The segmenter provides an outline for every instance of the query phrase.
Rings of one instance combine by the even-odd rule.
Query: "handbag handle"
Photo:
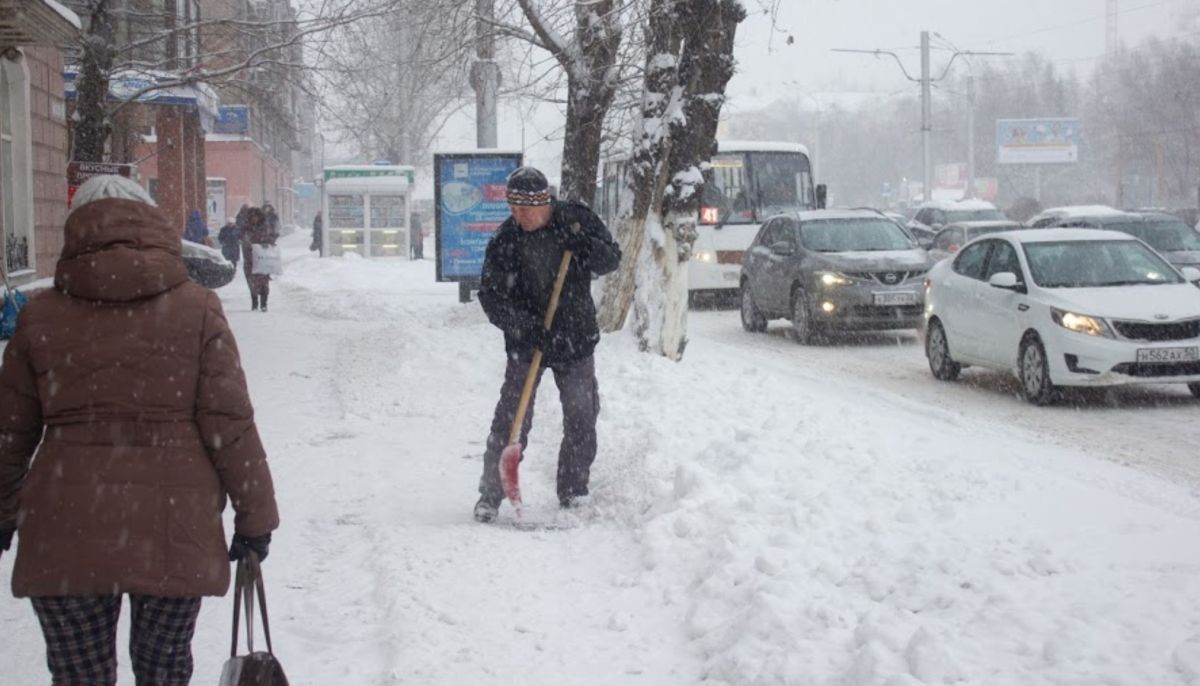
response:
[[[247,646],[250,653],[254,653],[253,642],[253,609],[255,592],[257,589],[258,603],[262,617],[262,624],[268,653],[273,655],[273,651],[269,625],[269,619],[265,596],[265,587],[257,554],[250,550],[243,559],[239,560],[236,569],[233,617],[231,657],[236,657],[238,645],[240,612],[243,601],[246,607],[246,628]]]

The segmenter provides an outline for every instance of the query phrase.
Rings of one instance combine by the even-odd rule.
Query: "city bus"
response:
[[[703,296],[734,296],[738,291],[742,258],[766,218],[784,212],[815,209],[824,206],[825,186],[814,186],[809,154],[805,146],[793,143],[775,142],[718,141],[718,153],[711,159],[711,168],[704,173],[705,183],[697,221],[698,234],[689,263],[689,303]],[[611,225],[617,216],[619,197],[629,160],[625,158],[608,161],[604,165],[596,206],[597,212]]]

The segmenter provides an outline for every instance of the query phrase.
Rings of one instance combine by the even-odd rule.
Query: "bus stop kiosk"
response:
[[[522,164],[521,151],[503,151],[492,148],[460,152],[440,152],[434,154],[435,234],[436,242],[436,277],[438,282],[459,282],[459,302],[469,302],[471,289],[478,290],[486,250],[491,237],[510,214],[506,196],[507,176]]]
[[[322,200],[324,243],[327,249],[324,255],[337,256],[354,253],[366,258],[401,256],[410,259],[412,194],[414,182],[414,168],[410,166],[376,164],[372,165],[339,165],[324,168]]]

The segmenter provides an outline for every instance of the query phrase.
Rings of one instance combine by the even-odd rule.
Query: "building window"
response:
[[[12,277],[34,269],[34,230],[32,185],[33,181],[29,83],[27,67],[17,51],[17,58],[0,57],[0,228],[5,271]]]

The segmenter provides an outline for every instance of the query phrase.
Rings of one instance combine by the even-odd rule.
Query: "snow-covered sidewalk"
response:
[[[837,370],[815,372],[774,348],[739,344],[740,338],[694,338],[680,364],[641,354],[624,335],[606,337],[597,355],[603,407],[591,511],[564,517],[553,506],[553,480],[561,417],[553,383],[543,383],[522,477],[531,514],[568,527],[532,533],[471,521],[482,446],[503,371],[502,340],[475,303],[460,306],[454,284],[435,284],[433,262],[320,259],[304,254],[302,237],[287,237],[288,273],[274,284],[270,313],[251,313],[241,279],[221,291],[239,343],[279,491],[283,521],[265,565],[276,646],[295,686],[426,684],[834,684],[898,686],[913,684],[1200,684],[1200,499],[1174,485],[1078,452],[1046,447],[1002,422],[964,426],[947,412],[924,412]],[[5,684],[46,683],[40,634],[27,602],[0,598]],[[207,600],[196,639],[196,684],[215,683],[228,645],[230,599]],[[0,579],[10,579],[11,555],[0,557]]]

